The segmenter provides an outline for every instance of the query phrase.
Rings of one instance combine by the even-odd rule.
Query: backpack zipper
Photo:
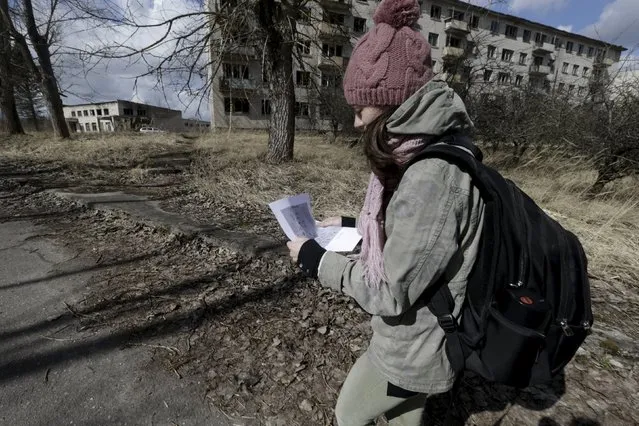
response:
[[[520,209],[523,208],[523,197],[515,185],[510,180],[509,182],[510,190],[516,202],[518,208],[515,209],[518,223],[522,224],[524,231],[521,239],[522,243],[522,250],[519,263],[519,279],[517,283],[511,283],[510,286],[516,288],[520,288],[526,286],[525,280],[528,258],[528,252],[527,248],[528,240],[528,231],[526,222],[523,219]]]

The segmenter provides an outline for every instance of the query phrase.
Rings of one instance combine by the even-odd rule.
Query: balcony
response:
[[[614,61],[612,59],[606,58],[597,57],[594,61],[593,66],[599,68],[606,68],[611,66],[614,65]]]
[[[468,23],[451,18],[447,18],[443,21],[445,21],[445,31],[448,33],[455,33],[459,34],[466,35],[470,33],[470,27]]]
[[[328,57],[323,55],[321,55],[318,62],[318,67],[329,68],[338,68],[343,69],[347,66],[348,62],[348,58],[341,57],[335,56]]]
[[[457,47],[448,46],[443,49],[442,58],[446,61],[452,61],[460,59],[466,56],[466,52],[464,49]]]
[[[532,75],[546,76],[550,74],[552,71],[551,72],[551,67],[547,65],[538,65],[534,64],[530,66],[529,73]]]
[[[258,90],[262,88],[262,84],[252,79],[244,79],[238,78],[222,77],[219,82],[219,86],[221,90],[230,91],[253,91]]]
[[[337,11],[346,12],[351,10],[352,4],[352,0],[320,0],[320,4],[326,9]]]
[[[550,43],[546,42],[535,42],[534,45],[533,50],[533,54],[538,55],[547,55],[552,54],[555,50],[554,45]]]
[[[346,25],[338,24],[334,24],[326,22],[320,22],[319,28],[320,36],[325,38],[340,39],[350,39],[350,33],[349,29]]]
[[[242,46],[232,46],[234,47],[229,47],[225,49],[223,53],[225,57],[230,58],[230,57],[244,59],[253,59],[257,58],[257,54],[254,47]]]

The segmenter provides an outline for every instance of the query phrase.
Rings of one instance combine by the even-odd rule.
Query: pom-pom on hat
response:
[[[347,102],[354,106],[395,106],[400,105],[433,77],[431,54],[431,46],[416,28],[421,11],[417,0],[383,0],[376,10],[373,19],[376,25],[360,39],[354,50],[346,71],[344,82],[344,92]]]

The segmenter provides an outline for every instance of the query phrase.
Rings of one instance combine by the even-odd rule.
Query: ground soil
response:
[[[122,191],[148,195],[160,201],[163,208],[190,217],[193,221],[282,239],[277,226],[266,209],[198,193],[190,183],[188,167],[165,173],[144,173],[132,182],[130,169],[84,170],[53,163],[48,164],[20,161],[0,162],[0,201],[3,222],[25,216],[47,226],[51,235],[68,245],[93,253],[97,270],[89,291],[81,302],[69,308],[78,316],[78,327],[133,331],[133,343],[143,343],[150,336],[163,338],[166,343],[148,348],[155,352],[156,366],[180,376],[196,376],[207,382],[209,401],[235,421],[250,424],[295,425],[332,425],[332,412],[341,384],[354,361],[365,351],[370,334],[369,317],[349,298],[321,288],[316,281],[304,278],[285,257],[270,253],[257,257],[222,246],[211,245],[198,236],[184,236],[133,219],[119,212],[99,212],[52,195],[47,189],[70,187],[84,191]],[[518,390],[490,384],[472,376],[465,377],[451,411],[454,424],[548,425],[587,424],[622,425],[639,424],[639,346],[639,300],[636,283],[609,283],[604,276],[592,281],[593,300],[597,319],[595,331],[562,376],[549,386]],[[427,424],[443,424],[450,402],[449,394],[430,397],[427,409]]]

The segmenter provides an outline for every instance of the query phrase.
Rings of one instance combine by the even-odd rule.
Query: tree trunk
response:
[[[5,118],[8,134],[25,134],[18,114],[13,91],[13,87],[9,80],[6,80],[3,76],[0,88],[0,110]],[[4,71],[0,71],[0,75],[2,75]]]
[[[0,12],[0,111],[5,118],[7,125],[7,130],[9,134],[24,134],[24,130],[22,126],[17,112],[11,68],[10,58],[12,57],[11,50],[12,49],[9,34],[9,29],[2,18],[3,13],[8,15],[8,5],[6,0],[0,0],[0,8],[3,8]]]
[[[70,138],[70,132],[65,119],[63,109],[63,105],[56,79],[54,73],[47,39],[39,33],[36,24],[31,0],[23,0],[24,14],[24,22],[34,50],[35,50],[40,68],[40,74],[42,89],[47,107],[55,134],[60,138]],[[23,48],[23,55],[25,53]]]
[[[283,46],[281,50],[281,56],[274,64],[271,77],[271,100],[273,107],[269,125],[270,129],[269,133],[268,150],[266,158],[267,162],[276,164],[293,160],[295,127],[295,94],[292,74],[293,70],[292,57],[292,46],[290,43]]]
[[[296,23],[294,16],[298,11],[284,9],[291,6],[274,0],[260,0],[257,5],[257,24],[266,41],[264,52],[271,97],[272,111],[269,126],[269,132],[268,151],[266,157],[267,162],[276,164],[293,160],[295,129],[295,93],[293,81],[293,51],[296,35],[295,31]]]

